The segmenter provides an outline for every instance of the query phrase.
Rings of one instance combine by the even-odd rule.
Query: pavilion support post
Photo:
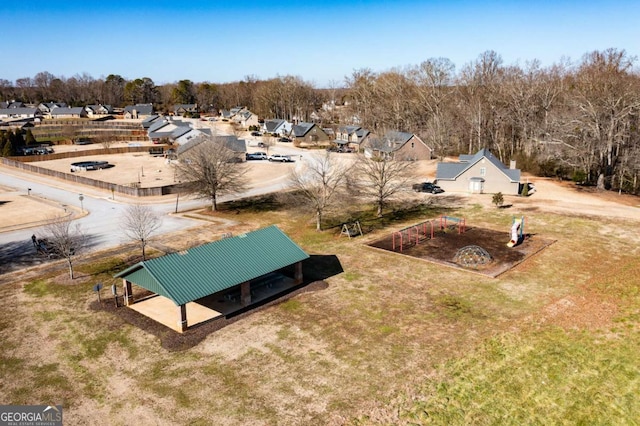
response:
[[[303,262],[297,262],[295,265],[294,280],[294,284],[297,285],[302,284],[303,280],[302,263]]]
[[[179,320],[178,324],[180,332],[184,332],[188,329],[187,322],[187,317],[186,304],[183,304],[179,306]]]
[[[242,306],[247,306],[251,304],[251,300],[250,283],[248,280],[247,282],[245,282],[240,285],[241,295],[241,302]]]
[[[134,302],[134,298],[133,298],[131,282],[125,279],[123,279],[123,285],[124,295],[123,297],[125,305],[128,306],[132,305]]]

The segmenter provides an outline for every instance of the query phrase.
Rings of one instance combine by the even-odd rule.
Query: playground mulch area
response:
[[[468,228],[463,233],[459,233],[457,226],[443,229],[436,228],[434,232],[434,239],[430,238],[430,231],[427,236],[421,234],[417,244],[415,242],[415,233],[412,242],[408,243],[405,237],[401,252],[399,245],[399,239],[396,235],[395,248],[394,247],[393,234],[369,244],[369,246],[425,260],[455,268],[481,274],[495,278],[514,267],[553,243],[556,240],[546,239],[534,234],[525,234],[523,239],[513,248],[506,247],[511,237],[508,232],[476,227]],[[468,246],[479,246],[488,252],[492,259],[487,264],[470,267],[466,267],[456,263],[455,258],[459,250]]]

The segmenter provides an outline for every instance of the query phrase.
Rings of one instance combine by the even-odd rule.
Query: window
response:
[[[411,147],[413,150],[414,146],[414,142],[411,143]]]
[[[480,170],[480,176],[486,176],[486,167],[481,167]]]

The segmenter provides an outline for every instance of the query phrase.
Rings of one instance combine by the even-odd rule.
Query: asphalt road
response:
[[[178,213],[208,206],[210,201],[199,199],[179,198],[171,196],[155,202],[144,199],[135,199],[115,194],[114,199],[110,193],[100,191],[91,187],[79,186],[58,181],[52,182],[45,177],[23,173],[18,174],[8,173],[0,168],[0,181],[2,185],[26,191],[28,187],[32,196],[40,197],[59,204],[62,208],[72,205],[76,210],[81,209],[88,214],[74,221],[86,237],[87,244],[84,254],[110,249],[129,242],[121,227],[120,221],[129,204],[142,203],[149,206],[163,221],[156,235],[166,234],[197,226],[202,223],[197,220],[174,215],[177,203]],[[49,262],[50,260],[36,254],[30,235],[40,236],[45,234],[44,226],[33,227],[0,233],[0,274],[6,273]],[[286,179],[264,184],[257,183],[249,190],[241,194],[220,197],[218,201],[222,202],[244,197],[280,191],[285,187]],[[83,198],[81,203],[80,194]]]

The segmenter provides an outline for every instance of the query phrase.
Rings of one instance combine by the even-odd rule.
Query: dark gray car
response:
[[[419,192],[425,192],[435,194],[442,193],[445,191],[440,187],[430,182],[424,182],[422,183],[414,184],[412,187],[414,191]]]

